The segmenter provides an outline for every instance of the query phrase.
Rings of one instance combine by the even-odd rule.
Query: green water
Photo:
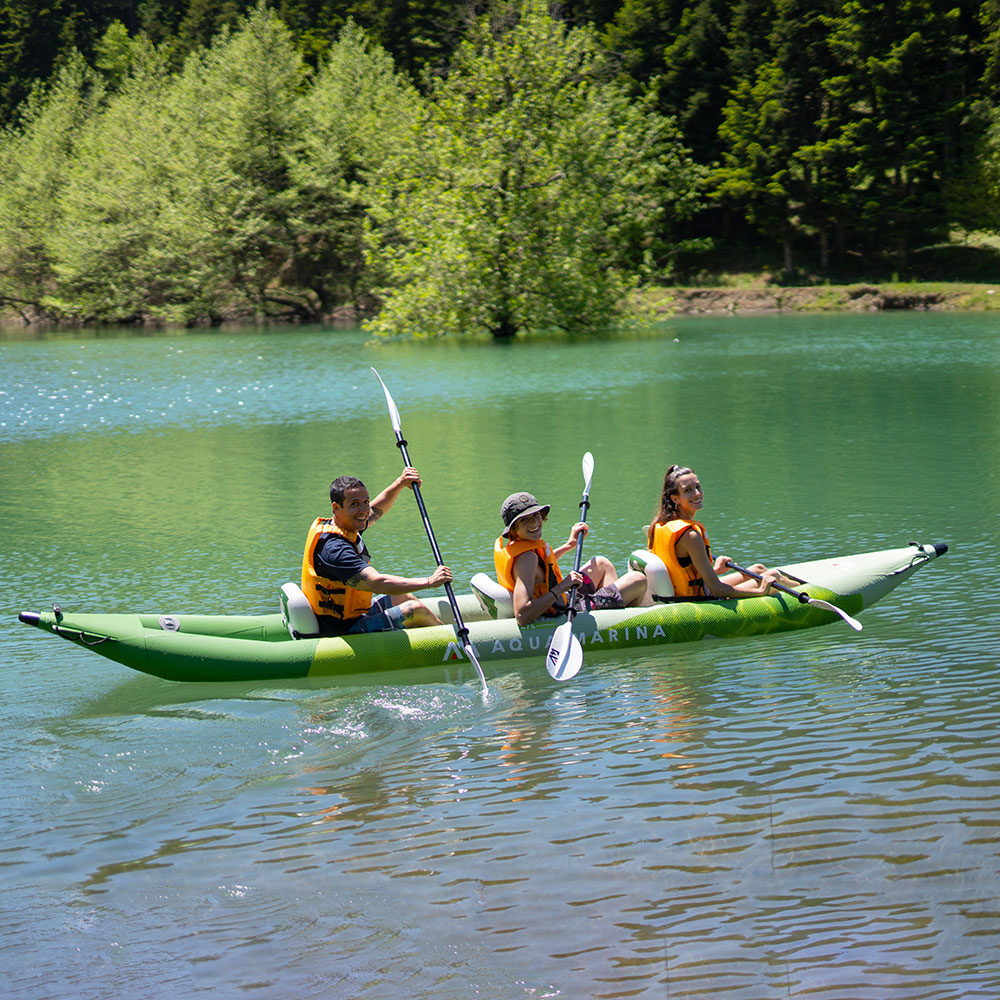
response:
[[[991,315],[924,314],[682,319],[646,338],[579,343],[368,345],[358,332],[317,329],[129,335],[97,332],[0,340],[0,691],[3,714],[1,895],[10,997],[429,997],[860,998],[1000,996],[1000,840],[996,571],[1000,493],[1000,333]],[[583,452],[595,455],[588,548],[623,564],[653,510],[666,464],[693,465],[706,488],[705,518],[717,553],[774,563],[937,540],[953,548],[864,615],[862,634],[834,624],[804,633],[598,658],[564,686],[521,663],[494,674],[486,706],[473,686],[375,684],[353,688],[176,685],[143,676],[16,623],[18,610],[272,612],[281,582],[297,578],[303,537],[335,474],[358,474],[375,491],[395,477],[400,460],[373,365],[393,392],[440,547],[460,582],[489,567],[502,497],[525,488],[553,507],[546,537],[561,542],[578,510]],[[376,567],[415,576],[431,571],[430,552],[415,505],[405,496],[368,537]]]

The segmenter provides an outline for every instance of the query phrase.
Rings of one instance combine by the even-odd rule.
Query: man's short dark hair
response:
[[[364,483],[356,477],[344,475],[337,478],[330,484],[330,499],[339,505],[343,504],[345,492],[350,489],[365,488]]]

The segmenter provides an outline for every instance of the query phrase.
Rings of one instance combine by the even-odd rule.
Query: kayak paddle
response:
[[[575,605],[576,585],[570,591],[569,604],[566,619],[554,632],[546,657],[546,666],[549,673],[553,678],[560,681],[569,679],[577,674],[582,665],[583,655],[579,639],[572,632],[572,621],[575,614]],[[592,453],[588,452],[583,456],[582,469],[585,485],[580,505],[582,522],[586,521],[589,504],[589,493],[594,467],[594,461]],[[578,572],[580,568],[584,534],[582,530],[578,536],[574,564],[574,571]]]
[[[794,597],[802,603],[807,603],[818,608],[832,612],[838,615],[852,628],[857,631],[862,631],[862,623],[837,606],[821,599],[811,597],[803,592],[793,590],[777,582],[771,582],[771,586]],[[730,560],[729,565],[736,570],[759,581],[764,580],[761,576],[737,565]]]
[[[467,628],[463,621],[451,583],[446,581],[444,586],[453,613],[457,634],[463,645],[466,654],[478,673],[480,679],[484,700],[488,692],[487,683]],[[400,415],[387,387],[376,370],[372,367],[372,372],[378,380],[383,390],[397,442],[406,467],[412,467],[403,435],[402,437]],[[443,565],[443,560],[440,553],[418,485],[413,483],[412,488],[423,522],[436,564]]]

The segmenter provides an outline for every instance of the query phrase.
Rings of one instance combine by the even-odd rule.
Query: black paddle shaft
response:
[[[578,572],[580,568],[582,557],[582,550],[584,538],[584,533],[581,531],[578,537],[574,562],[574,571]],[[580,504],[581,514],[581,521],[585,523],[589,509],[589,493],[585,492],[582,497]],[[575,614],[575,609],[576,585],[574,585],[570,593],[569,606],[567,613],[568,620],[572,620]]]
[[[784,592],[794,597],[801,603],[809,603],[810,599],[808,594],[794,590],[775,581],[770,581],[770,586],[775,589]],[[730,560],[729,564],[733,569],[759,581],[763,582],[762,576],[737,565]]]
[[[427,512],[418,484],[413,483],[412,488],[431,548],[433,556],[437,565],[443,565],[443,561]],[[464,643],[469,643],[469,631],[462,618],[451,583],[446,581],[444,587],[458,628],[457,633]],[[407,450],[407,443],[400,433],[396,433],[398,449],[399,448],[406,467],[412,467]]]

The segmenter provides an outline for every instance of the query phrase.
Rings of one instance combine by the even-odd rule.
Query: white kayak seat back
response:
[[[280,599],[282,621],[293,639],[312,638],[319,636],[320,630],[317,618],[306,596],[299,586],[291,581],[281,586]]]
[[[630,569],[645,573],[647,580],[650,594],[655,598],[674,598],[675,592],[667,568],[661,559],[648,550],[639,548],[631,553],[628,563]]]
[[[511,593],[490,576],[484,573],[477,573],[470,579],[471,587],[483,610],[493,619],[514,618],[514,611]]]

